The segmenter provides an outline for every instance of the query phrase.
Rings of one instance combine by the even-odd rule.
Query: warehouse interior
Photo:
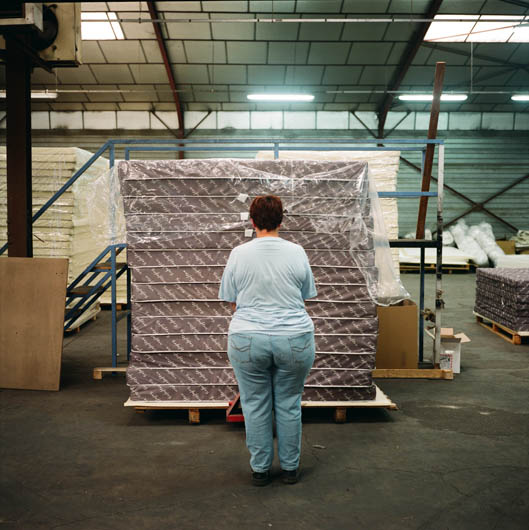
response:
[[[525,0],[356,0],[23,2],[12,0],[0,4],[0,527],[5,528],[265,528],[526,529],[529,519],[529,2]],[[256,237],[247,213],[252,199],[260,194],[279,194],[286,208],[280,236],[304,246],[317,283],[318,297],[305,303],[316,329],[316,362],[304,385],[301,481],[293,486],[282,485],[277,461],[266,489],[250,484],[243,411],[225,348],[231,310],[216,294],[231,249]]]

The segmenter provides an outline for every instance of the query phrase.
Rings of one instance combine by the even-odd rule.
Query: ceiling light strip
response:
[[[361,23],[434,23],[440,23],[469,22],[469,19],[462,18],[448,19],[416,18],[398,18],[394,17],[388,18],[243,18],[232,18],[218,19],[202,18],[198,19],[194,18],[176,18],[156,19],[152,20],[145,18],[137,17],[139,18],[117,18],[115,21],[131,23],[136,23],[153,22],[162,24],[173,23],[247,23],[251,24],[262,23],[345,23],[350,24]],[[487,19],[486,22],[496,22],[509,23],[518,27],[519,23],[513,24],[513,18],[499,18]],[[82,20],[90,21],[89,17]]]
[[[58,96],[58,92],[56,91],[51,92],[46,90],[44,91],[32,91],[31,94],[31,99],[56,99]],[[6,94],[6,90],[0,90],[0,99],[4,99],[7,97]]]
[[[409,102],[428,102],[433,100],[433,95],[429,94],[401,94],[398,98],[399,100]],[[464,101],[468,98],[468,94],[442,94],[440,99],[443,101],[451,101],[453,102]]]
[[[32,98],[50,98],[54,99],[61,94],[130,94],[139,93],[143,94],[148,93],[172,93],[171,89],[160,89],[154,90],[150,88],[139,88],[135,89],[58,89],[51,91],[36,91],[32,92]],[[381,90],[316,90],[317,93],[328,94],[379,94],[412,95],[417,95],[427,97],[431,100],[432,96],[421,91],[411,91],[397,90],[393,91]],[[446,98],[452,96],[460,97],[472,95],[510,95],[514,101],[525,101],[529,94],[513,94],[512,90],[508,91],[504,90],[494,90],[486,91],[474,90],[464,94],[454,94],[446,93],[442,96]],[[188,93],[192,92],[199,93],[217,93],[240,92],[247,92],[246,88],[231,87],[230,89],[215,90],[209,89],[176,89],[180,93]],[[313,97],[304,101],[312,101],[315,96],[307,94],[299,94],[304,97]],[[5,89],[0,92],[0,98],[5,98]],[[281,99],[289,95],[277,94]]]
[[[271,101],[306,102],[310,102],[314,100],[314,95],[308,94],[265,94],[247,94],[247,99],[251,101]]]

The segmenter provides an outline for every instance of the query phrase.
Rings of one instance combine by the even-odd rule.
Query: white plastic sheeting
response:
[[[464,220],[460,220],[457,224],[450,227],[450,231],[453,236],[458,248],[471,257],[471,258],[478,266],[487,266],[489,261],[487,255],[476,241],[468,232],[468,227]]]

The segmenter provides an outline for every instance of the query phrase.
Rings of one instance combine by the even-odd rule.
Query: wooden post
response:
[[[344,407],[339,407],[335,408],[333,416],[336,423],[345,423],[347,418],[347,409]]]
[[[198,409],[197,409],[192,408],[188,409],[188,419],[190,424],[199,424],[200,422],[200,410]]]
[[[435,139],[437,135],[438,122],[440,109],[440,101],[443,85],[446,66],[446,62],[437,62],[435,72],[433,98],[431,109],[430,120],[427,139]],[[435,144],[428,144],[426,150],[422,179],[421,191],[429,191],[432,174],[433,162],[435,150]],[[416,234],[417,239],[424,239],[425,225],[428,202],[428,197],[421,197],[420,200]]]

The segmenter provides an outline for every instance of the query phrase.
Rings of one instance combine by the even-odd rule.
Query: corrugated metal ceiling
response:
[[[198,1],[155,2],[160,18],[172,21],[161,25],[172,67],[185,110],[268,110],[275,108],[286,110],[376,110],[385,96],[379,93],[353,94],[331,93],[343,90],[385,90],[402,61],[406,45],[420,24],[414,23],[214,23],[218,19],[269,17],[294,18],[379,16],[395,15],[419,18],[427,12],[430,0],[222,1]],[[83,2],[83,12],[113,11],[122,19],[140,19],[144,22],[122,22],[125,41],[83,41],[83,65],[76,69],[58,69],[54,75],[37,68],[32,76],[35,89],[79,89],[89,92],[76,94],[61,94],[56,101],[35,103],[35,110],[146,110],[154,106],[158,110],[174,110],[174,104],[147,7],[146,2]],[[529,43],[517,44],[480,43],[473,45],[473,67],[474,89],[483,91],[524,90],[529,86]],[[423,43],[420,48],[401,86],[402,90],[431,90],[435,61],[447,61],[445,90],[468,90],[470,80],[470,43]],[[503,0],[444,0],[438,13],[507,14],[529,15],[529,8]],[[464,103],[444,104],[444,110],[487,111],[529,110],[529,105],[513,104],[507,95],[473,95]],[[249,103],[246,99],[247,92],[275,88],[315,93],[314,103],[274,104]],[[403,110],[411,106],[395,100],[392,110]],[[93,93],[95,89],[126,90],[135,92]],[[208,20],[208,23],[189,23],[188,18]],[[413,104],[413,110],[425,110],[429,107]]]

